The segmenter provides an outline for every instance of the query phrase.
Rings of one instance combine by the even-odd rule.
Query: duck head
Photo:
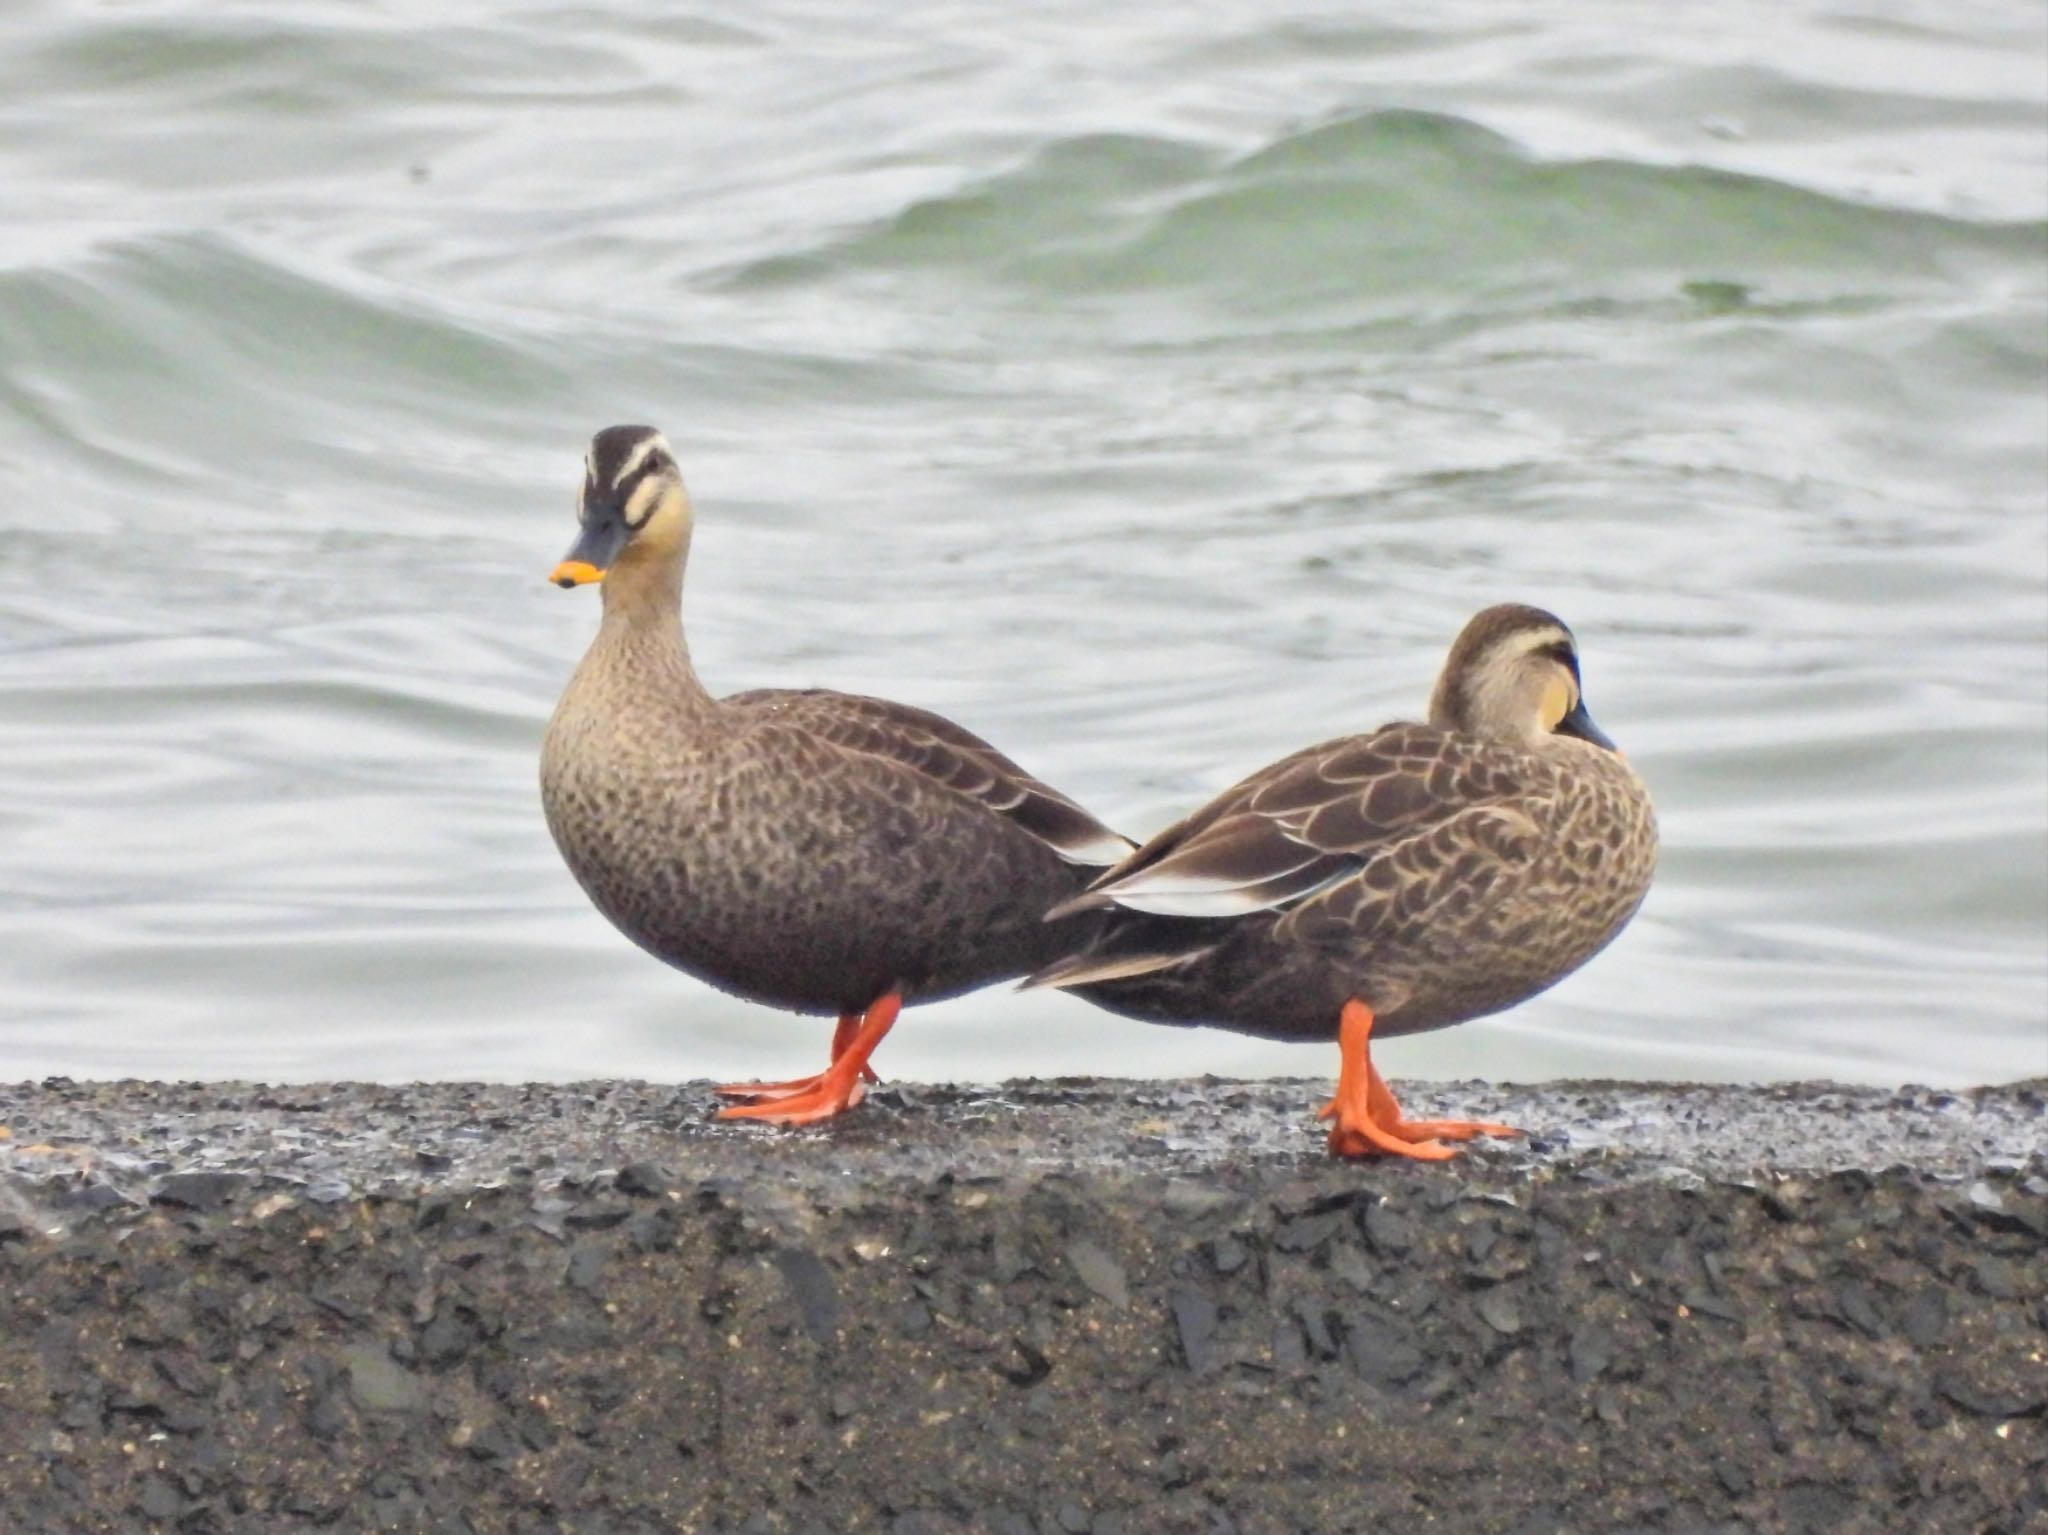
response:
[[[611,426],[597,433],[586,456],[584,480],[578,502],[579,536],[549,578],[564,588],[603,581],[617,567],[675,562],[687,547],[692,509],[671,449],[659,430],[643,425]]]
[[[1430,701],[1430,723],[1438,728],[1533,748],[1556,736],[1574,737],[1609,751],[1619,750],[1591,719],[1582,698],[1577,643],[1565,623],[1544,610],[1517,604],[1504,604],[1484,609],[1470,620],[1453,645]]]

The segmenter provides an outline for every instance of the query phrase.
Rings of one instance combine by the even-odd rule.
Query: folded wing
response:
[[[987,742],[939,715],[892,701],[822,690],[764,690],[733,695],[726,704],[752,710],[845,749],[898,763],[1001,814],[1042,841],[1070,864],[1110,866],[1132,852],[1132,844],[1064,795],[1032,776]]]
[[[1363,875],[1371,884],[1375,863],[1434,840],[1428,834],[1478,809],[1497,803],[1519,787],[1499,764],[1464,741],[1425,725],[1396,723],[1373,733],[1309,748],[1249,777],[1188,818],[1160,833],[1054,913],[1106,906],[1181,918],[1219,918],[1293,907],[1346,879]]]

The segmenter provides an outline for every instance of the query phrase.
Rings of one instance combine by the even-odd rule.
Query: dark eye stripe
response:
[[[1567,642],[1560,641],[1537,649],[1536,653],[1556,661],[1568,670],[1576,683],[1580,678],[1578,659],[1574,647]]]

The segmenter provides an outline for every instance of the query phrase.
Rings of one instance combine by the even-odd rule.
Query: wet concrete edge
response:
[[[48,1530],[833,1530],[1054,1532],[1360,1530],[1398,1520],[1452,1530],[2027,1530],[2048,1506],[2048,1082],[1973,1090],[1441,1084],[1406,1091],[1410,1113],[1505,1118],[1531,1131],[1440,1167],[1334,1164],[1319,1153],[1311,1083],[1057,1081],[887,1090],[840,1124],[802,1133],[710,1124],[705,1084],[438,1085],[73,1083],[0,1085],[0,1506],[15,1527]]]

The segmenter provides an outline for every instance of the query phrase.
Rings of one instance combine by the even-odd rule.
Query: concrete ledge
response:
[[[1050,1082],[890,1091],[840,1125],[798,1134],[706,1124],[703,1086],[262,1086],[46,1083],[0,1089],[0,1525],[26,1531],[1087,1531],[2023,1531],[2048,1518],[2048,1083],[1959,1092],[1616,1086],[1414,1088],[1409,1110],[1509,1118],[1538,1132],[1440,1167],[1331,1164],[1308,1116],[1316,1084]]]

